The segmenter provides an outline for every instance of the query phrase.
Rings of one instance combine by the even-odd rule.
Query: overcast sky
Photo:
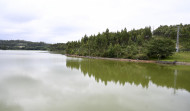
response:
[[[126,27],[127,30],[143,28],[146,26],[150,26],[155,28],[161,25],[173,25],[181,23],[184,24],[190,24],[190,0],[0,0],[0,39],[7,40],[13,40],[17,39],[35,41],[42,41],[50,43],[65,42],[74,40],[78,40],[86,34],[89,35],[105,31],[107,27],[112,31],[120,30]]]

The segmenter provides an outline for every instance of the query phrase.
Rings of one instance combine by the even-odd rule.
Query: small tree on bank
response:
[[[156,58],[160,59],[161,58],[165,58],[172,55],[175,50],[176,50],[175,48],[175,44],[171,39],[163,38],[155,38],[151,40],[148,46],[148,56],[152,58]]]

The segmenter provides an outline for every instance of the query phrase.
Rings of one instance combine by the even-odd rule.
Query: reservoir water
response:
[[[190,111],[190,66],[163,65],[155,64],[136,63],[105,60],[73,58],[58,54],[52,54],[46,51],[20,51],[0,50],[0,111]]]

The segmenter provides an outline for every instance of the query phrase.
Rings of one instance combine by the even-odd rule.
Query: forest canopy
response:
[[[115,32],[111,32],[107,28],[105,32],[99,33],[96,35],[89,35],[91,36],[84,35],[81,40],[77,41],[71,41],[66,43],[66,53],[68,54],[84,56],[98,56],[103,57],[120,58],[139,59],[160,58],[165,58],[171,55],[175,52],[175,48],[177,32],[177,26],[179,25],[173,25],[169,26],[165,25],[166,26],[160,26],[152,32],[151,27],[147,27],[135,30],[135,29],[129,31],[125,28],[120,31]],[[180,24],[180,50],[183,51],[190,51],[190,25],[184,25]]]

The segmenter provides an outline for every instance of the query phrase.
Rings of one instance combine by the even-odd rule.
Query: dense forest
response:
[[[179,32],[180,32],[179,36],[180,48],[181,51],[190,51],[190,24],[186,24],[184,25],[180,24],[179,26],[180,28]],[[161,26],[157,28],[157,29],[153,31],[153,34],[156,36],[161,36],[167,38],[169,38],[176,41],[177,31],[177,25],[169,25],[171,26],[163,25],[165,26]]]
[[[49,51],[54,51],[52,52],[64,54],[66,53],[66,48],[67,48],[65,43],[58,43],[54,44],[51,44],[49,48]]]
[[[98,56],[105,57],[132,58],[146,59],[148,57],[146,56],[147,50],[146,51],[144,47],[146,47],[147,43],[152,37],[152,35],[150,27],[145,27],[147,28],[136,30],[134,28],[134,30],[127,32],[127,30],[126,28],[123,30],[115,32],[109,32],[109,29],[106,29],[106,31],[97,35],[92,35],[88,37],[86,34],[80,41],[77,41],[67,42],[67,46],[66,53],[69,54],[73,54],[85,56]]]
[[[89,36],[85,35],[81,40],[77,41],[71,41],[66,43],[66,53],[68,54],[84,56],[98,56],[103,57],[120,58],[139,59],[160,58],[165,58],[173,54],[176,50],[175,48],[177,32],[177,25],[173,25],[169,26],[165,25],[166,26],[160,26],[152,32],[151,31],[151,27],[147,27],[136,30],[134,29],[128,32],[126,28],[120,31],[115,32],[111,32],[107,28],[105,32],[99,33],[96,35],[91,35]],[[190,51],[190,25],[184,25],[180,24],[180,51]]]
[[[50,45],[43,42],[33,42],[21,40],[0,40],[0,49],[5,50],[48,50],[48,49]]]

